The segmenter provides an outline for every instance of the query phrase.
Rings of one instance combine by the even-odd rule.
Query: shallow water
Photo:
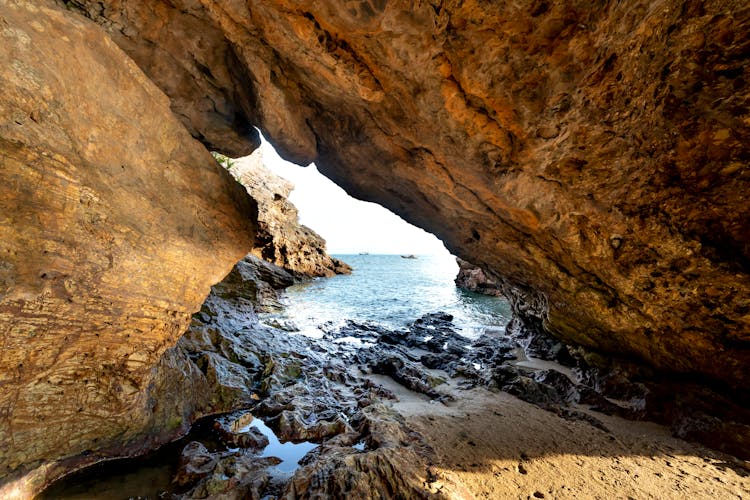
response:
[[[245,431],[250,427],[255,427],[268,438],[269,444],[264,448],[260,457],[275,457],[283,460],[274,467],[279,473],[293,473],[299,466],[299,461],[310,451],[319,446],[315,443],[305,441],[296,443],[292,442],[280,442],[275,434],[263,421],[258,418],[254,418],[251,423],[246,426]]]
[[[194,426],[186,437],[141,457],[113,460],[97,464],[70,475],[56,482],[37,497],[37,500],[122,500],[136,498],[147,499],[170,498],[175,489],[171,481],[177,471],[180,452],[185,445],[192,441],[200,441],[211,451],[223,451],[227,449],[218,439],[211,427],[214,417],[209,417]],[[255,418],[246,427],[255,427],[268,438],[269,443],[257,457],[277,457],[282,461],[268,470],[273,476],[285,477],[290,475],[300,466],[299,462],[305,454],[318,446],[318,444],[306,441],[296,443],[288,442],[281,443],[275,433],[260,418]]]
[[[37,497],[37,500],[120,500],[132,498],[143,498],[154,499],[161,498],[168,492],[172,491],[171,479],[176,471],[180,448],[173,443],[145,456],[132,459],[118,459],[97,464],[70,475],[56,482]]]
[[[490,327],[504,327],[510,317],[510,306],[505,300],[456,289],[454,282],[458,269],[454,256],[446,255],[421,255],[414,259],[405,259],[397,255],[335,255],[353,267],[353,274],[315,280],[290,287],[283,296],[286,309],[280,316],[291,321],[306,335],[321,337],[327,321],[336,327],[348,319],[360,322],[367,321],[389,328],[400,329],[426,313],[444,311],[454,316],[454,323],[462,334],[474,338]]]

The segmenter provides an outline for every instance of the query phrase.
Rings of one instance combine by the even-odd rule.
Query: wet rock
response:
[[[317,495],[323,498],[384,498],[422,499],[427,495],[422,478],[434,453],[421,436],[406,425],[402,417],[381,404],[373,404],[363,409],[357,419],[359,432],[366,435],[367,446],[363,451],[353,447],[355,435],[349,434],[339,441],[334,440],[321,447],[314,460],[297,471],[287,487],[285,494],[292,498]]]
[[[248,253],[240,262],[238,262],[231,272],[218,284],[213,289],[215,293],[225,299],[245,299],[249,302],[246,309],[253,312],[269,312],[282,310],[278,291],[294,284],[296,280],[293,275],[281,268]]]
[[[557,406],[564,402],[563,396],[553,387],[549,385],[535,381],[533,378],[522,375],[521,375],[501,387],[503,391],[518,397],[518,398],[546,409],[552,408]]]
[[[506,335],[505,330],[497,330],[486,332],[471,344],[471,354],[472,358],[486,366],[491,367],[500,365],[507,361],[516,359],[516,350],[519,346],[516,342],[512,340]]]
[[[566,407],[551,407],[550,410],[566,420],[575,421],[583,421],[594,427],[608,433],[611,431],[597,418],[587,413]]]
[[[542,325],[540,321],[532,317],[525,317],[514,315],[506,329],[508,333],[518,344],[522,346],[527,355],[540,359],[558,362],[566,366],[575,366],[575,360],[569,351],[567,346],[549,334]]]
[[[211,472],[187,493],[177,496],[178,499],[200,499],[241,500],[247,499],[254,500],[260,500],[269,484],[271,478],[268,469],[281,461],[274,457],[260,458],[251,454],[239,452],[218,459]]]
[[[424,355],[420,358],[420,362],[426,367],[430,369],[447,369],[447,364],[445,356],[432,353],[429,353]]]
[[[254,418],[252,414],[248,412],[240,412],[242,413],[224,416],[217,419],[214,424],[214,428],[227,446],[232,448],[237,447],[256,451],[260,451],[269,444],[268,438],[258,429],[250,426]]]
[[[575,401],[578,397],[576,383],[570,379],[567,375],[555,370],[541,370],[534,372],[533,379],[537,382],[553,388],[557,393],[562,401],[569,402]]]
[[[514,383],[520,376],[521,370],[513,365],[503,364],[492,368],[492,378],[499,388]]]
[[[321,415],[314,415],[307,419],[303,418],[298,411],[284,410],[276,417],[270,420],[269,423],[274,428],[279,439],[283,441],[317,441],[343,433],[352,432],[352,428],[344,419],[340,414],[330,419],[326,419]]]
[[[272,318],[264,322],[269,326],[273,328],[278,330],[282,330],[290,333],[300,331],[296,324],[291,321],[277,318]]]
[[[359,322],[351,320],[346,320],[343,326],[339,326],[328,323],[323,325],[321,328],[326,338],[335,339],[350,337],[356,338],[365,342],[373,342],[380,341],[397,345],[400,343],[399,336],[405,332],[393,331],[376,324],[368,322]]]
[[[186,445],[182,450],[179,461],[178,470],[172,481],[175,485],[182,486],[194,484],[211,473],[217,463],[218,459],[216,455],[209,453],[205,446],[199,442],[194,441]]]
[[[736,421],[728,419],[725,413],[719,417],[706,413],[693,411],[682,413],[674,418],[671,427],[674,436],[683,439],[700,442],[712,448],[717,449],[744,459],[750,459],[750,425],[746,421]]]
[[[436,388],[445,382],[445,380],[429,374],[417,364],[407,360],[403,356],[393,353],[379,353],[367,364],[373,373],[387,375],[404,386],[412,390],[426,395],[431,398],[441,400],[448,396],[439,392]]]
[[[453,319],[452,315],[441,312],[426,314],[409,325],[407,331],[381,331],[377,341],[382,343],[426,350],[441,355],[446,354],[454,358],[465,354],[469,340],[457,333],[454,329]]]
[[[624,407],[609,400],[603,395],[589,387],[580,384],[576,386],[576,394],[577,392],[576,402],[587,405],[591,410],[608,415],[617,415],[626,418],[635,419],[639,419],[644,416],[631,406]]]
[[[745,406],[747,394],[738,394],[731,398],[724,395],[711,388],[690,383],[681,385],[680,390],[676,389],[679,381],[675,380],[670,383],[650,387],[651,392],[650,399],[659,399],[658,404],[664,415],[663,422],[670,426],[674,435],[683,439],[694,440],[744,459],[750,459],[750,410]],[[647,403],[646,409],[657,406],[656,402]]]

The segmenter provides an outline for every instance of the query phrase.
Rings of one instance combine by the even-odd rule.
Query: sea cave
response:
[[[165,480],[172,498],[743,498],[750,493],[750,201],[750,92],[744,72],[750,57],[750,10],[742,0],[502,1],[256,0],[0,0],[0,83],[0,475],[0,498],[55,498],[55,486],[111,473],[119,464],[156,470],[171,463]],[[423,311],[399,326],[357,320],[330,325],[320,338],[310,339],[275,315],[299,285],[348,283],[346,275],[367,259],[329,256],[324,239],[298,221],[288,182],[267,171],[259,154],[262,135],[286,161],[316,168],[356,199],[377,203],[444,242],[459,286],[501,304],[496,325],[468,334],[458,311]],[[428,261],[406,250],[387,265],[415,269]],[[88,490],[79,497],[138,496],[110,484],[106,493]]]

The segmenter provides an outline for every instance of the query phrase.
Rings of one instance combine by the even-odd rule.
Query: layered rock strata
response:
[[[232,96],[231,84],[215,75],[239,74],[254,107],[241,115],[259,125],[285,157],[303,163],[315,161],[320,170],[358,197],[383,204],[410,221],[439,235],[453,253],[497,274],[504,294],[525,314],[562,339],[606,353],[618,353],[670,372],[700,374],[735,388],[746,387],[750,376],[749,256],[748,169],[750,126],[746,78],[750,19],[745,3],[738,0],[591,3],[583,1],[460,2],[302,1],[239,2],[191,1],[102,2],[75,0],[80,11],[102,25],[178,104],[187,96],[174,75],[157,70],[181,60],[179,81],[193,87],[214,77],[216,86],[209,95],[221,94],[245,111],[247,99]],[[197,18],[211,38],[209,47],[231,47],[231,59],[218,50],[189,61],[190,47],[164,41],[187,33]],[[210,129],[193,120],[197,138]]]
[[[242,159],[229,161],[227,166],[238,181],[246,187],[250,196],[258,202],[258,230],[255,247],[252,254],[283,268],[301,278],[328,277],[338,274],[348,274],[352,269],[345,263],[327,254],[325,240],[309,227],[300,224],[297,209],[288,199],[294,187],[292,183],[274,174],[264,165],[261,150],[256,150],[251,156]]]
[[[44,2],[1,1],[0,6],[0,87],[0,318],[0,490],[0,497],[29,496],[47,479],[86,462],[89,450],[114,450],[118,454],[143,451],[185,430],[188,415],[180,398],[162,399],[159,395],[199,389],[179,382],[192,376],[162,378],[158,372],[165,366],[190,372],[190,365],[164,354],[182,334],[209,291],[253,245],[257,206],[174,116],[168,99],[97,25]],[[32,468],[36,473],[18,480]]]

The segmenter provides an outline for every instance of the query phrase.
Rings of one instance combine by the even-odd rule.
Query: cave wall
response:
[[[258,209],[242,188],[188,132],[171,111],[169,100],[97,25],[47,3],[4,1],[0,1],[0,89],[0,407],[0,497],[26,496],[51,476],[86,462],[93,449],[118,454],[148,449],[184,429],[191,410],[180,401],[159,399],[160,394],[192,390],[177,375],[191,365],[168,359],[155,368],[163,353],[177,341],[210,290],[252,246]],[[35,476],[12,482],[29,470],[40,466]],[[173,364],[170,381],[159,375]],[[54,461],[77,456],[63,466]]]
[[[2,98],[0,102],[0,256],[0,475],[19,473],[51,460],[109,446],[145,447],[145,438],[164,432],[165,411],[154,398],[157,359],[174,343],[208,291],[251,246],[255,209],[198,142],[236,157],[257,147],[256,124],[286,158],[303,164],[311,161],[355,196],[383,204],[410,221],[437,234],[454,253],[494,273],[519,314],[534,316],[559,338],[606,353],[633,357],[663,370],[696,375],[745,390],[750,379],[749,179],[750,115],[745,69],[750,51],[750,9],[741,0],[485,1],[279,0],[75,0],[52,2],[0,0]]]
[[[640,360],[669,371],[699,374],[736,387],[746,387],[750,374],[748,278],[750,219],[747,199],[750,120],[745,70],[750,42],[750,11],[744,2],[679,0],[606,2],[581,0],[500,2],[416,1],[199,1],[149,2],[76,2],[85,14],[100,22],[119,16],[130,45],[153,38],[148,20],[170,6],[222,31],[242,66],[256,106],[252,117],[286,157],[301,163],[316,161],[320,170],[356,196],[382,204],[443,239],[452,252],[495,272],[519,313],[540,318],[549,331],[569,342]],[[129,52],[145,71],[155,63],[143,51]],[[191,71],[200,80],[199,67]]]

